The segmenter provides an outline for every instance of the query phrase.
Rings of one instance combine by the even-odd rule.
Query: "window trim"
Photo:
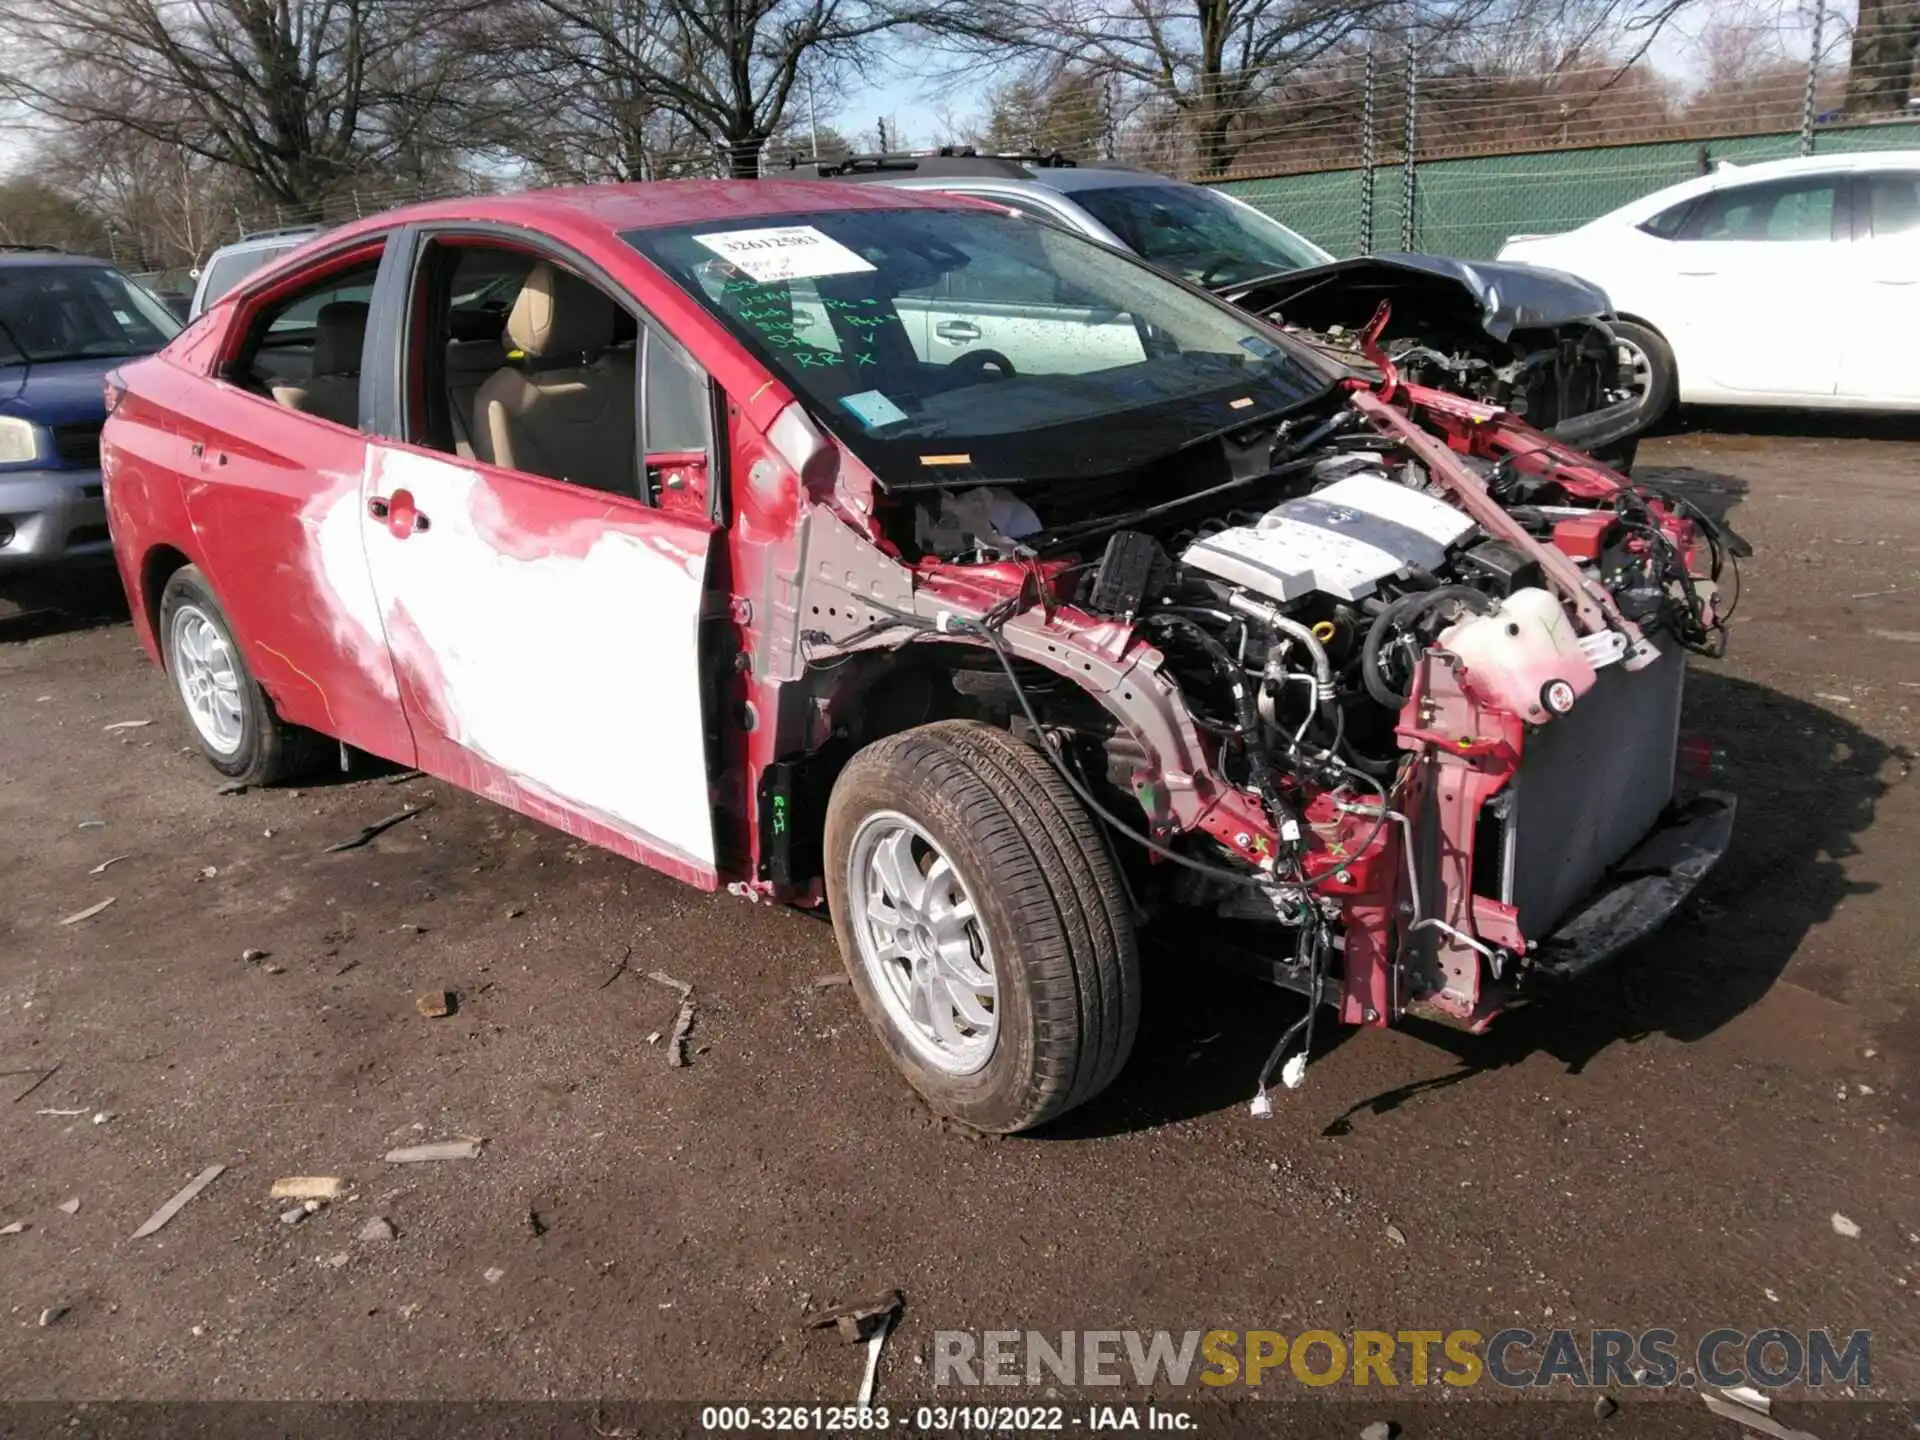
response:
[[[1662,242],[1673,243],[1681,239],[1694,211],[1706,196],[1697,194],[1681,201],[1663,207],[1634,226],[1636,230]],[[1652,228],[1655,221],[1677,212],[1679,217],[1669,233],[1663,233]]]
[[[593,285],[629,313],[637,324],[635,378],[635,472],[641,491],[646,491],[646,376],[651,337],[661,338],[704,380],[709,399],[707,410],[708,520],[719,526],[727,478],[725,428],[714,423],[722,411],[714,399],[718,387],[709,368],[603,265],[547,234],[480,218],[412,223],[405,228],[405,249],[394,252],[400,261],[383,297],[379,286],[369,324],[399,335],[401,344],[381,348],[393,361],[382,378],[382,437],[452,463],[467,463],[540,483],[562,487],[569,494],[589,493],[586,487],[459,456],[410,436],[410,378],[418,365],[433,366],[419,324],[424,308],[418,303],[433,245],[451,242],[528,254],[558,265]],[[629,496],[603,491],[591,492],[659,515],[663,513],[650,495]]]

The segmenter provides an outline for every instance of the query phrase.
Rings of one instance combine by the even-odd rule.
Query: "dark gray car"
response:
[[[877,183],[977,197],[1134,252],[1161,268],[1359,361],[1357,337],[1383,300],[1392,307],[1383,343],[1406,378],[1499,405],[1564,440],[1624,468],[1630,464],[1642,417],[1609,322],[1614,318],[1605,292],[1568,274],[1511,262],[1459,260],[1423,254],[1386,254],[1341,261],[1275,219],[1218,188],[1189,184],[1115,162],[1076,163],[1059,156],[991,156],[950,149],[922,154],[855,157],[809,168],[824,179]],[[990,344],[995,327],[1035,317],[989,314],[967,298],[962,274],[948,276],[928,301],[929,347],[958,355]]]

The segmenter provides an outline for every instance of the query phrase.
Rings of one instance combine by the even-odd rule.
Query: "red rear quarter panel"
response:
[[[198,558],[192,527],[185,505],[180,472],[182,465],[196,464],[177,422],[178,407],[190,399],[195,380],[164,352],[122,367],[118,373],[126,390],[102,431],[102,477],[116,563],[127,595],[137,638],[152,659],[161,661],[154,627],[160,586],[177,553],[191,563]]]

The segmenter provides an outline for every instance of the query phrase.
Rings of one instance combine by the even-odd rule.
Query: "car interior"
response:
[[[288,408],[352,428],[358,424],[359,380],[363,364],[368,313],[378,262],[374,260],[331,275],[321,285],[296,294],[254,316],[239,351],[224,371],[227,378]]]
[[[548,260],[517,249],[471,244],[437,244],[429,247],[423,273],[428,335],[422,384],[414,405],[416,438],[435,449],[497,466],[658,504],[665,488],[685,488],[688,467],[704,467],[710,441],[706,376],[601,288]],[[637,466],[639,429],[647,429],[647,464]]]
[[[429,247],[424,297],[430,333],[412,427],[419,442],[453,455],[657,504],[666,489],[704,510],[710,420],[707,378],[673,344],[649,338],[632,311],[593,284],[529,253],[502,247],[448,244]],[[237,357],[225,368],[228,378],[288,408],[350,428],[357,426],[370,303],[378,261],[337,273],[255,316]],[[647,464],[638,465],[639,399],[644,387],[649,430]]]

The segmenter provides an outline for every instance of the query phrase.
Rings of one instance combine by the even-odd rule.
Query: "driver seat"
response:
[[[632,370],[607,355],[616,335],[616,305],[593,286],[544,262],[532,266],[509,314],[505,328],[509,345],[520,353],[519,363],[505,365],[480,384],[474,398],[472,441],[475,457],[482,462],[630,497],[639,495],[635,475],[635,389]]]

